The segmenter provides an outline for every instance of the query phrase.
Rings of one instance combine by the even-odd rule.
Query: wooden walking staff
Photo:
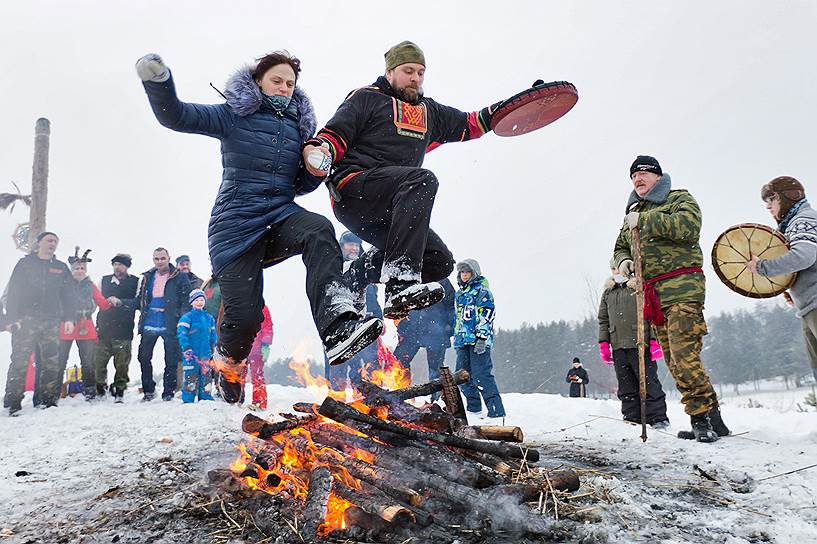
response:
[[[641,435],[642,442],[646,442],[647,438],[646,405],[646,366],[645,362],[646,348],[644,309],[645,301],[642,265],[641,242],[640,231],[637,226],[631,230],[632,242],[632,249],[636,282],[637,334],[639,365],[639,390],[642,432]]]

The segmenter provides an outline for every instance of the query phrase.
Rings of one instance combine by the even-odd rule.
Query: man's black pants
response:
[[[342,201],[334,203],[335,215],[348,229],[375,247],[352,264],[354,281],[350,284],[353,290],[361,288],[361,282],[368,283],[386,282],[390,279],[409,281],[438,281],[449,276],[453,270],[454,262],[453,255],[438,235],[429,228],[431,213],[439,183],[435,175],[425,168],[390,166],[370,169],[355,176],[339,189]]]
[[[625,420],[640,422],[641,416],[639,386],[638,348],[633,348],[613,350],[614,367],[618,384],[618,397],[622,404],[622,414]],[[657,362],[647,360],[646,365],[646,421],[650,424],[667,419],[665,395],[657,374]],[[649,360],[649,350],[646,350],[646,356]]]
[[[177,369],[182,356],[175,329],[169,329],[161,333],[147,332],[142,332],[138,349],[137,358],[140,364],[143,393],[155,393],[156,384],[153,375],[153,368],[152,359],[155,346],[159,338],[163,339],[163,344],[165,365],[163,373],[163,395],[174,395],[178,384]]]
[[[217,276],[220,287],[224,312],[218,332],[220,352],[236,361],[243,361],[249,354],[254,340],[263,320],[263,268],[300,254],[306,267],[306,291],[315,323],[322,340],[338,317],[356,317],[350,295],[342,282],[342,256],[331,222],[323,216],[302,209],[270,228],[269,232],[248,250],[222,269]]]

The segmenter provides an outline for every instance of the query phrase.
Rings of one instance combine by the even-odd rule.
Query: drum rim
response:
[[[509,115],[520,107],[525,105],[538,99],[538,97],[531,98],[541,91],[551,91],[555,94],[568,94],[575,97],[573,104],[562,114],[548,123],[549,125],[562,118],[573,109],[578,101],[578,92],[574,84],[567,81],[555,81],[544,83],[524,90],[516,94],[503,102],[494,114],[491,121],[491,130],[495,131],[498,125]],[[501,134],[497,133],[498,136],[514,136],[510,134]],[[535,130],[548,125],[543,125]]]
[[[790,249],[790,245],[787,239],[778,231],[764,224],[751,223],[741,223],[730,227],[723,231],[716,239],[712,247],[711,256],[712,267],[723,284],[733,291],[749,298],[759,299],[772,298],[779,295],[788,290],[797,278],[797,272],[792,273],[792,278],[788,285],[779,290],[768,293],[755,293],[749,292],[733,284],[725,275],[716,264],[718,261],[716,257],[716,251],[720,241],[728,232],[745,228],[753,228],[767,232],[782,242],[786,247]]]

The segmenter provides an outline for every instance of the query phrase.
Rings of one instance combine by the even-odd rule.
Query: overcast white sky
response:
[[[348,90],[370,83],[383,71],[383,52],[394,43],[410,38],[424,49],[427,61],[426,95],[469,112],[516,93],[536,79],[572,81],[581,95],[575,110],[549,127],[516,139],[488,135],[475,142],[448,145],[433,152],[425,163],[442,181],[431,224],[459,258],[477,258],[496,293],[499,327],[587,316],[591,310],[587,285],[601,285],[630,189],[627,167],[638,153],[655,155],[678,187],[689,188],[704,210],[702,245],[707,256],[717,235],[733,224],[752,221],[772,224],[759,198],[760,185],[783,173],[801,179],[809,194],[817,176],[813,130],[817,113],[816,4],[808,1],[671,2],[667,1],[471,2],[400,3],[376,2],[122,2],[3,2],[0,8],[0,191],[11,191],[11,180],[30,190],[34,122],[40,115],[52,120],[48,228],[61,234],[60,258],[65,259],[75,244],[93,249],[92,277],[109,273],[109,257],[121,250],[134,255],[133,274],[150,268],[151,250],[158,245],[192,256],[194,271],[205,277],[209,271],[206,235],[209,212],[221,178],[219,142],[205,137],[170,132],[155,121],[133,66],[143,53],[158,52],[172,69],[181,99],[204,103],[221,101],[207,83],[221,87],[234,68],[270,50],[286,48],[303,59],[301,85],[314,101],[321,124],[330,117]],[[298,258],[267,270],[265,294],[277,328],[273,356],[288,355],[305,339],[315,352],[318,346],[303,287],[304,267]],[[9,237],[16,224],[27,220],[27,210],[19,206],[12,215],[0,213],[0,282],[4,285],[19,254]],[[707,314],[754,304],[722,286],[707,262]],[[324,187],[298,202],[307,209],[332,217]],[[8,353],[9,335],[0,335],[0,352]]]

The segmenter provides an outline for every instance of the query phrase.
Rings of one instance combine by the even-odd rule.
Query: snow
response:
[[[817,413],[792,410],[790,397],[804,398],[811,388],[763,393],[760,407],[748,407],[744,397],[726,397],[721,412],[734,433],[749,432],[708,445],[678,439],[672,435],[689,424],[677,401],[669,404],[672,427],[667,434],[649,430],[646,444],[640,441],[640,428],[620,422],[619,402],[612,400],[574,399],[546,394],[505,394],[506,424],[522,426],[528,442],[539,443],[543,458],[595,460],[596,471],[584,475],[585,486],[604,487],[618,503],[599,505],[610,542],[752,542],[767,539],[779,543],[817,542],[817,502],[811,490],[817,489],[817,468],[763,481],[756,480],[817,463]],[[208,469],[227,467],[236,454],[235,447],[243,438],[239,425],[246,409],[217,402],[184,404],[179,401],[142,403],[133,389],[128,391],[124,405],[106,401],[89,404],[79,397],[64,399],[58,408],[36,410],[27,398],[20,417],[0,417],[0,500],[0,543],[17,542],[14,536],[37,524],[81,517],[111,487],[134,482],[143,461],[168,458],[191,460],[203,479]],[[736,493],[727,487],[718,491],[731,505],[699,504],[690,509],[682,493],[684,486],[700,481],[693,464],[724,481],[737,480],[743,472],[756,481],[752,493]],[[323,400],[321,390],[271,385],[268,417],[289,409],[294,402]],[[16,471],[27,471],[29,475],[15,476]]]

